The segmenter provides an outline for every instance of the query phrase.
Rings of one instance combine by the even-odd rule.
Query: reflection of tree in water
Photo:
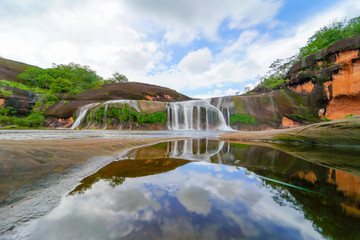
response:
[[[119,185],[123,184],[124,180],[125,182],[125,177],[120,177],[114,176],[110,179],[109,179],[105,181],[109,182],[109,185],[114,188],[115,187]]]
[[[272,181],[261,179],[261,186],[267,189],[272,195],[274,202],[281,206],[287,206],[301,212],[304,216],[307,219],[313,223],[313,228],[327,239],[360,239],[360,233],[359,228],[360,224],[360,220],[356,218],[345,216],[341,208],[343,199],[337,198],[333,195],[329,195],[321,193],[314,193],[290,187]],[[324,186],[320,186],[320,188],[324,188]]]
[[[113,162],[101,169],[97,172],[83,179],[80,184],[74,190],[69,193],[69,195],[84,194],[87,190],[91,189],[92,185],[101,180],[108,182],[110,186],[114,188],[119,185],[123,184],[126,178],[133,178],[146,176],[151,175],[159,174],[165,172],[170,171],[178,167],[186,164],[191,161],[180,159],[175,159],[157,158],[159,159],[126,160],[122,160]]]
[[[360,239],[360,178],[350,173],[336,170],[309,162],[287,154],[279,150],[267,147],[235,143],[225,144],[220,154],[222,160],[222,164],[233,165],[231,166],[242,167],[260,176],[274,180],[273,181],[262,179],[261,186],[266,188],[272,193],[274,201],[281,206],[288,206],[303,213],[305,218],[311,221],[315,230],[322,234],[325,238],[334,239]],[[320,150],[315,154],[318,161],[322,155],[328,157],[327,151],[324,155]],[[277,181],[287,184],[294,185],[298,188],[290,187],[276,182]],[[345,159],[348,157],[343,151],[342,154],[337,156]],[[333,155],[332,162],[342,162]],[[320,193],[316,194],[305,190],[297,189],[301,188]],[[212,162],[218,163],[218,159],[212,159]]]

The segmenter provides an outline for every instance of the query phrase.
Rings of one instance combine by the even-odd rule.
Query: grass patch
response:
[[[241,122],[246,124],[250,123],[255,124],[255,120],[256,121],[254,116],[250,116],[249,114],[233,114],[232,116],[231,114],[230,120],[231,124],[233,124],[237,122]]]
[[[35,87],[31,87],[20,83],[6,80],[0,80],[0,86],[5,87],[15,87],[21,89],[38,93],[45,93],[45,94],[49,92],[49,90],[44,89]]]

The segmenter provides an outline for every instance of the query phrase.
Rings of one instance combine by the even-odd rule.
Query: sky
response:
[[[354,0],[217,0],[41,0],[0,0],[0,57],[23,62],[45,68],[51,67],[53,63],[58,64],[67,64],[71,62],[89,66],[105,79],[111,77],[112,73],[118,72],[127,76],[130,81],[143,82],[171,88],[179,92],[194,98],[205,98],[242,93],[246,87],[253,88],[257,83],[257,77],[266,74],[269,65],[276,59],[293,56],[317,30],[335,20],[349,19],[360,15],[360,0]]]

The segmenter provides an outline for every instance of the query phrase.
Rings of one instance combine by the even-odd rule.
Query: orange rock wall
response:
[[[352,95],[358,95],[360,92],[360,60],[353,62],[350,59],[349,62],[341,67],[341,70],[339,70],[338,74],[334,74],[333,77],[332,86],[333,90],[332,94],[333,98],[338,96],[345,95],[351,96]]]
[[[0,106],[2,106],[4,104],[5,100],[6,99],[0,98]]]
[[[360,113],[360,59],[355,59],[359,57],[358,56],[359,50],[354,50],[352,51],[338,52],[336,63],[342,63],[341,68],[338,73],[333,75],[333,80],[328,82],[324,83],[325,89],[329,103],[326,109],[326,117],[332,120],[341,119],[350,114],[359,115]],[[332,90],[332,95],[330,92],[330,87]]]
[[[298,85],[295,87],[290,87],[291,90],[298,93],[309,93],[313,90],[314,86],[314,84],[310,81],[305,83],[304,83],[300,85]]]
[[[350,60],[358,57],[359,55],[359,50],[350,50],[352,51],[347,51],[339,52],[336,57],[336,61],[335,64],[336,64],[349,61]]]
[[[346,115],[354,114],[355,115],[360,115],[360,96],[354,97],[342,96],[344,97],[341,97],[335,98],[331,100],[327,107],[326,117],[332,120],[341,119],[345,118]]]
[[[301,124],[290,119],[285,116],[282,119],[282,123],[283,127],[296,127],[301,125]]]

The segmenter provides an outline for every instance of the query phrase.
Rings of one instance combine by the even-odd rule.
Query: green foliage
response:
[[[128,82],[128,78],[124,75],[119,73],[120,72],[116,72],[114,73],[113,73],[112,77],[104,81],[105,84],[113,83]]]
[[[12,107],[8,107],[4,108],[5,107],[0,107],[0,115],[5,116],[12,115],[10,114],[14,114],[17,112],[13,111],[13,108]]]
[[[119,119],[117,120],[122,121],[122,108],[118,109],[120,108],[108,108],[108,111],[107,116],[112,119],[114,118],[115,119]]]
[[[167,114],[164,112],[157,112],[150,114],[146,113],[142,113],[138,119],[138,122],[141,123],[156,123],[163,122],[161,123],[165,124],[167,119]]]
[[[47,90],[34,87],[27,86],[23,84],[16,82],[5,80],[0,80],[0,87],[15,87],[21,89],[22,89],[39,93],[45,93],[49,92]]]
[[[101,124],[107,119],[107,125],[109,125],[124,122],[137,122],[141,124],[146,123],[157,123],[161,122],[165,124],[167,119],[167,114],[164,112],[156,112],[151,114],[145,113],[138,113],[135,109],[131,108],[128,104],[124,104],[119,108],[109,106],[107,110],[107,115],[105,115],[105,109],[103,106],[90,112],[86,118],[86,122],[92,122],[94,121]]]
[[[351,117],[356,115],[352,114],[348,114],[350,115],[345,115],[345,118]]]
[[[231,114],[230,120],[231,124],[233,124],[237,122],[242,122],[246,124],[250,123],[255,124],[255,117],[253,116],[248,115],[250,114],[233,114],[232,116]]]
[[[331,119],[329,119],[326,117],[322,118],[324,119],[320,119],[325,122],[331,121]]]
[[[42,126],[45,122],[45,117],[43,113],[39,112],[35,113],[36,112],[31,112],[28,116],[21,118],[20,118],[13,116],[9,116],[11,112],[11,114],[15,114],[11,107],[4,108],[0,107],[0,124],[11,125],[14,127],[15,125],[21,127],[27,127],[36,128]]]
[[[61,64],[59,65],[54,64],[52,68],[45,69],[41,69],[36,67],[32,67],[26,70],[25,72],[18,75],[18,79],[24,84],[31,87],[36,87],[42,89],[49,89],[55,93],[63,93],[76,94],[81,93],[84,89],[88,89],[96,87],[101,85],[102,78],[96,74],[96,72],[92,70],[87,66],[83,66],[73,63],[66,65]]]
[[[285,77],[288,71],[294,63],[298,60],[298,57],[299,56],[295,55],[291,57],[284,59],[278,59],[273,62],[269,67],[269,70],[266,75],[259,77],[260,83],[257,87],[265,87],[271,90],[279,89],[285,81]]]
[[[286,114],[284,115],[287,117],[298,122],[308,121],[313,122],[319,122],[319,118],[310,113],[306,112],[305,112],[302,110],[300,110],[300,113]],[[301,103],[300,105],[302,106]]]
[[[7,91],[1,88],[0,89],[0,97],[3,98],[4,98],[10,95],[13,95],[11,91]]]
[[[70,101],[66,100],[62,103],[64,104],[68,104],[69,102]]]
[[[326,47],[338,40],[351,37],[360,34],[360,16],[350,19],[349,21],[345,20],[343,21],[334,21],[318,30],[314,35],[309,38],[306,45],[300,49],[299,58],[302,59],[306,57],[311,54],[321,50]]]

